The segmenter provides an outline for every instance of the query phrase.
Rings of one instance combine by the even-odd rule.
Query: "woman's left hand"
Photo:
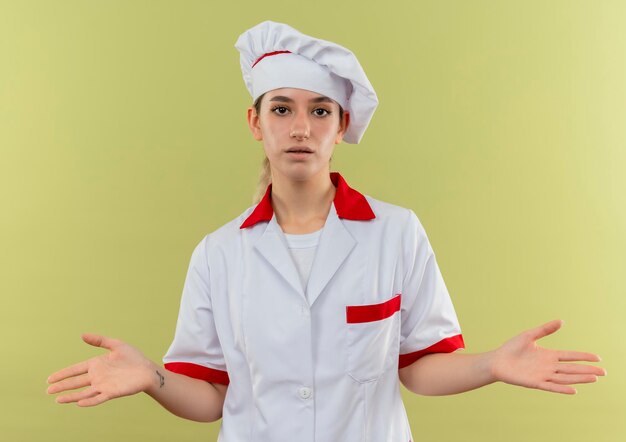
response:
[[[575,394],[576,390],[570,384],[589,383],[595,382],[598,376],[606,376],[606,371],[600,367],[583,364],[575,364],[570,362],[580,361],[597,362],[601,360],[599,356],[591,353],[572,351],[560,351],[543,348],[537,345],[536,341],[555,332],[561,328],[563,321],[559,320],[554,320],[534,329],[528,330],[511,339],[497,349],[492,352],[492,371],[496,380],[515,385],[558,393],[569,394]]]

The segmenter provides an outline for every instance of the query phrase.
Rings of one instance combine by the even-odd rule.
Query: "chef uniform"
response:
[[[277,222],[271,203],[271,182],[261,201],[199,241],[192,254],[183,290],[175,337],[163,361],[168,370],[214,383],[228,385],[218,442],[408,442],[413,440],[399,386],[398,369],[409,365],[427,353],[454,351],[464,346],[457,317],[423,226],[412,210],[381,201],[352,189],[339,172],[331,172],[329,178],[337,190],[322,230],[304,235],[285,234]],[[353,53],[341,46],[305,35],[284,24],[266,21],[243,33],[237,42],[245,81],[254,99],[266,92],[280,87],[304,88],[330,97],[351,113],[351,123],[343,140],[358,144],[377,104],[376,94]]]

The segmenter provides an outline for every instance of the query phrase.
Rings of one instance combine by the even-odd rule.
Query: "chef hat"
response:
[[[357,144],[361,139],[378,104],[377,96],[365,73],[354,54],[346,48],[329,41],[318,39],[304,34],[285,24],[268,21],[264,21],[241,34],[234,46],[239,50],[241,67],[245,84],[254,100],[270,90],[286,87],[305,89],[327,96],[337,102],[350,113],[350,123],[343,140],[348,143]]]

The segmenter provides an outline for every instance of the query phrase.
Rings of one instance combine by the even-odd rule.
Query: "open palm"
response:
[[[598,376],[602,376],[606,374],[605,370],[599,367],[581,364],[574,364],[569,362],[580,361],[597,362],[601,359],[596,355],[591,353],[572,351],[562,351],[547,349],[537,345],[536,341],[555,332],[562,327],[563,321],[555,320],[533,329],[526,331],[511,339],[493,352],[493,370],[495,377],[499,380],[510,384],[539,389],[558,393],[575,394],[576,390],[570,384],[595,382]]]
[[[48,379],[48,383],[52,384],[48,389],[48,393],[57,393],[87,387],[80,391],[67,394],[58,397],[56,402],[61,403],[77,402],[78,406],[93,406],[114,398],[131,395],[147,389],[154,374],[150,367],[150,361],[137,349],[121,341],[94,334],[83,334],[82,338],[87,344],[108,349],[110,352],[65,368],[51,375]]]

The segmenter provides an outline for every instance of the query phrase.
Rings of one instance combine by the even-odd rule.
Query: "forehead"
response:
[[[335,101],[328,97],[315,92],[303,89],[293,88],[279,88],[267,92],[266,95],[267,101],[272,102],[284,102],[291,103],[295,102],[328,103],[336,103]]]

